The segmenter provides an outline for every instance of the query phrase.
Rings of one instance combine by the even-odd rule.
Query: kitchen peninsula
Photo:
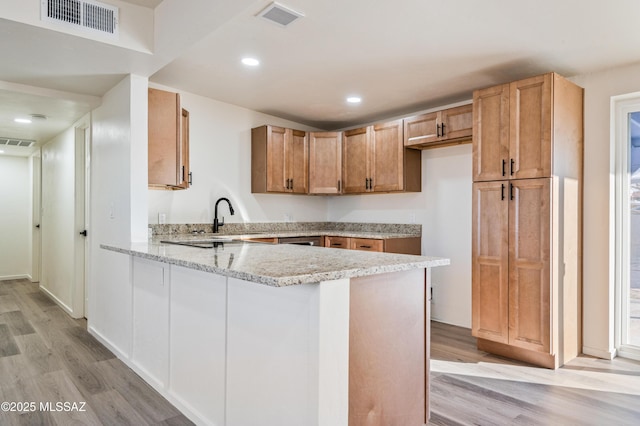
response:
[[[130,256],[133,271],[131,279],[132,350],[125,362],[197,424],[224,425],[330,425],[388,424],[423,425],[428,419],[428,373],[429,303],[427,299],[430,268],[450,264],[448,259],[398,254],[365,252],[317,247],[255,243],[204,234],[200,240],[218,241],[209,249],[161,243],[159,239],[127,246],[102,245],[103,249]],[[96,335],[107,346],[111,337]]]

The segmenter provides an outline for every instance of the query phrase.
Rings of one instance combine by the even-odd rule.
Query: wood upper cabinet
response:
[[[311,132],[309,135],[309,194],[340,194],[342,191],[342,132]]]
[[[461,106],[424,114],[404,119],[404,145],[407,147],[423,149],[470,141],[472,135],[473,123],[472,104]]]
[[[343,193],[352,193],[410,191],[421,191],[421,161],[419,152],[406,150],[403,145],[403,130],[402,119],[343,132]]]
[[[308,193],[308,140],[306,132],[274,126],[267,125],[252,129],[252,193],[263,193],[267,192],[284,193]]]
[[[556,146],[558,142],[582,133],[574,126],[576,113],[582,117],[582,90],[554,72],[474,92],[474,127],[473,176],[475,181],[551,177],[555,161],[562,161],[565,155],[564,146]],[[566,130],[572,131],[574,135],[555,134]],[[570,167],[575,167],[575,161],[571,161]],[[568,124],[556,120],[569,120]],[[579,97],[581,102],[574,102]]]
[[[342,165],[343,189],[343,193],[361,193],[370,191],[369,180],[371,176],[371,157],[370,138],[371,126],[343,132],[343,161]]]
[[[189,187],[190,174],[189,165],[189,112],[181,107],[179,94],[156,89],[148,88],[148,185],[153,188],[170,189],[185,189]]]

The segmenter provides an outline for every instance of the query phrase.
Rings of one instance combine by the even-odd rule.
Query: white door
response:
[[[64,132],[42,147],[42,186],[41,247],[41,274],[40,287],[74,318],[84,317],[85,273],[85,249],[86,237],[80,234],[86,230],[85,225],[85,133],[88,125],[82,121],[78,125]]]
[[[40,282],[41,266],[41,256],[40,252],[41,248],[41,236],[40,232],[41,212],[41,178],[41,164],[40,153],[31,157],[32,177],[32,246],[31,281],[34,282]]]
[[[636,359],[640,360],[640,93],[635,96],[617,102],[616,109],[616,300],[616,348],[620,356]]]

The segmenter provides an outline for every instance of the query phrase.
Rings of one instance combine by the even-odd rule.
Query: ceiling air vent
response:
[[[70,27],[82,28],[87,30],[105,35],[117,36],[118,32],[118,8],[113,6],[90,0],[41,0],[41,20],[65,24]]]
[[[284,27],[288,25],[297,19],[304,16],[304,14],[294,11],[280,4],[273,2],[260,12],[257,16],[262,17],[279,25]]]
[[[33,140],[29,140],[12,138],[4,137],[0,137],[0,146],[4,145],[5,146],[23,147],[26,148],[33,146],[36,142]]]

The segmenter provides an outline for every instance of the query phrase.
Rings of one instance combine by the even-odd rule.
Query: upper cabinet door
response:
[[[551,173],[552,103],[552,73],[542,75],[510,83],[510,162],[509,166],[510,178],[518,179],[527,178],[550,177]]]
[[[403,157],[404,148],[403,141],[403,120],[396,120],[371,126],[371,161],[369,189],[376,192],[399,191],[404,189],[404,180]]]
[[[340,194],[342,189],[342,133],[338,132],[312,132],[309,136],[309,194]]]
[[[473,102],[473,181],[490,181],[508,178],[510,164],[509,159],[509,84],[502,85],[475,91]]]
[[[440,112],[433,112],[408,118],[404,120],[404,136],[405,138],[404,145],[409,146],[423,145],[435,142],[440,138]]]
[[[181,109],[179,94],[156,89],[148,88],[148,186],[170,189],[188,189],[189,153],[188,111]]]
[[[441,137],[447,140],[454,140],[472,137],[473,117],[472,111],[474,106],[470,104],[452,108],[441,111]]]
[[[343,141],[343,193],[361,193],[370,191],[370,162],[369,158],[370,148],[370,139],[369,135],[370,131],[370,127],[365,127],[344,132]]]
[[[304,194],[308,192],[308,157],[309,159],[307,133],[303,131],[288,129],[291,135],[286,146],[288,153],[288,166],[286,169],[288,172],[288,192],[299,193]]]
[[[287,192],[288,183],[286,174],[287,160],[286,141],[287,133],[285,128],[270,126],[266,126],[266,153],[267,157],[266,166],[266,192]]]

